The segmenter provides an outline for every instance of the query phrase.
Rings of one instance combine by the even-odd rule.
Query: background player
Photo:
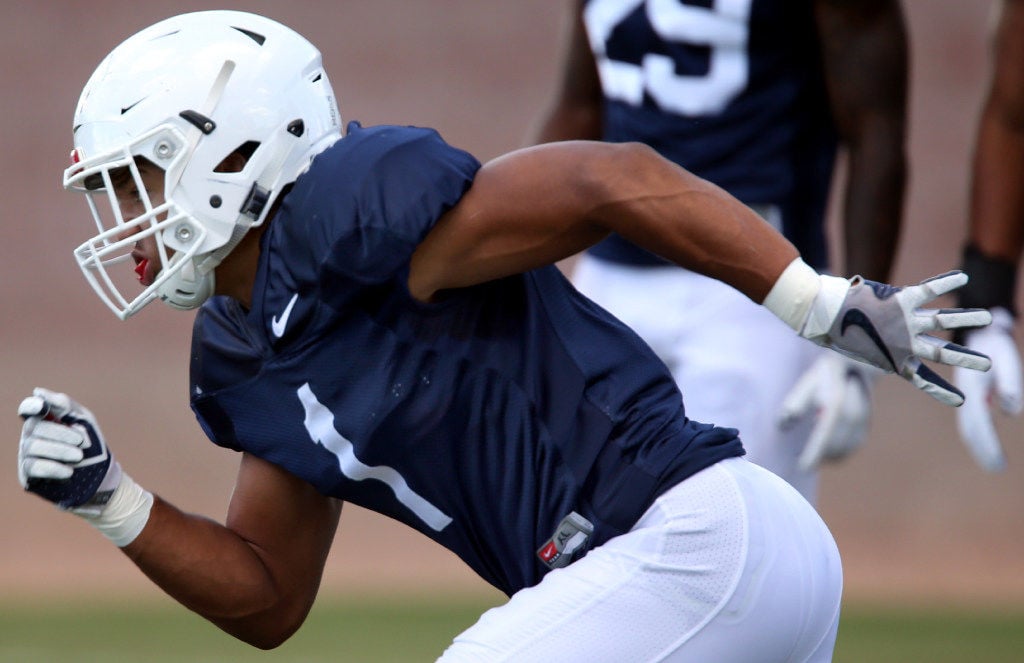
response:
[[[954,371],[955,382],[968,397],[970,405],[957,411],[958,430],[974,457],[983,468],[993,471],[1005,468],[1005,459],[989,408],[993,400],[1004,413],[1018,415],[1023,407],[1020,357],[1013,336],[1014,323],[1017,316],[1016,295],[1017,272],[1024,241],[1024,0],[1005,0],[996,6],[998,13],[993,42],[992,74],[977,131],[971,186],[969,233],[963,256],[963,268],[971,277],[970,287],[959,293],[960,305],[992,308],[993,324],[986,328],[965,333],[965,342],[969,347],[992,356],[994,369],[982,378],[959,370]]]
[[[74,252],[99,297],[124,319],[158,298],[179,309],[197,309],[192,358],[192,407],[215,443],[244,453],[225,525],[184,513],[138,486],[114,461],[92,413],[63,394],[39,389],[18,408],[24,419],[18,465],[22,485],[95,524],[165,591],[230,633],[259,646],[273,647],[297,629],[311,606],[345,499],[394,517],[449,548],[487,580],[513,597],[457,639],[447,657],[532,659],[571,652],[576,658],[707,660],[757,656],[827,661],[835,638],[841,579],[834,543],[812,507],[779,478],[743,460],[735,431],[691,421],[665,368],[630,331],[577,293],[550,264],[617,230],[728,283],[763,304],[802,336],[896,372],[944,403],[959,405],[960,395],[920,359],[985,368],[988,360],[931,337],[926,332],[988,322],[987,311],[926,311],[921,305],[966,281],[957,272],[905,289],[818,275],[780,234],[728,195],[641,146],[578,142],[522,150],[481,165],[428,129],[350,125],[343,139],[333,92],[313,46],[276,22],[238,12],[204,12],[163,21],[123,43],[100,65],[83,92],[74,120],[75,151],[64,183],[86,194],[101,232]],[[128,294],[117,275],[133,262],[142,293]]]
[[[846,152],[846,184],[842,207],[844,271],[888,281],[896,250],[904,198],[907,44],[901,8],[895,0],[859,2],[748,0],[704,6],[654,0],[591,0],[578,3],[578,17],[573,21],[561,91],[540,132],[540,141],[580,138],[644,142],[696,174],[725,188],[781,230],[819,271],[830,266],[824,223],[837,139]],[[610,237],[576,261],[573,281],[582,291],[635,329],[669,366],[695,416],[736,426],[744,437],[749,458],[785,478],[813,502],[817,492],[817,463],[846,455],[863,441],[867,430],[874,373],[862,365],[800,343],[772,316],[726,285],[670,264],[618,237]]]

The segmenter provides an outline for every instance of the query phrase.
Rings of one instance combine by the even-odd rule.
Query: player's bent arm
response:
[[[759,216],[723,190],[658,155],[652,148],[638,143],[607,143],[587,141],[566,141],[521,149],[486,163],[478,173],[470,190],[435,226],[413,254],[409,279],[410,292],[426,302],[441,290],[472,285],[557,262],[583,250],[613,232],[676,263],[732,285],[757,302],[761,302],[785,267],[799,255],[793,245]]]
[[[895,258],[901,225],[907,172],[906,141],[908,51],[905,23],[899,0],[870,0],[863,2],[849,2],[845,0],[817,0],[815,14],[821,37],[822,62],[832,111],[841,144],[847,154],[846,181],[843,202],[845,272],[880,281],[888,281]]]
[[[341,502],[318,493],[312,486],[264,460],[244,454],[225,525],[194,515],[186,514],[157,497],[147,525],[133,542],[122,549],[152,581],[174,598],[230,634],[254,646],[265,649],[277,647],[299,628],[313,603],[340,516]]]
[[[472,285],[558,262],[613,232],[680,265],[726,283],[767,308],[804,337],[887,371],[897,373],[945,404],[960,405],[964,395],[921,362],[922,358],[981,371],[991,367],[988,357],[929,335],[930,331],[989,325],[992,316],[985,310],[921,309],[921,305],[967,282],[964,273],[949,273],[904,289],[858,278],[850,280],[819,274],[803,262],[794,246],[758,215],[723,190],[659,156],[652,148],[636,143],[614,144],[582,141],[546,144],[513,152],[484,165],[459,203],[444,215],[414,251],[407,285],[413,297],[430,302],[439,291]],[[851,325],[864,333],[846,333]]]

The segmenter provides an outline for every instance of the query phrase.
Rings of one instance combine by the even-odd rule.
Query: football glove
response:
[[[119,464],[113,458],[92,413],[65,395],[37,387],[29,398],[22,400],[18,412],[24,420],[19,451],[19,480],[24,488],[54,503],[62,509],[94,514],[98,514],[120,483],[122,472]]]
[[[83,517],[119,546],[127,545],[136,537],[146,523],[153,500],[152,495],[141,488],[124,473],[108,448],[94,416],[90,411],[64,394],[36,387],[32,395],[23,400],[17,410],[23,421],[18,457],[18,477],[23,488],[44,498],[62,509]]]
[[[989,407],[993,405],[1007,415],[1019,415],[1024,407],[1021,360],[1013,336],[1014,318],[1006,308],[992,308],[993,322],[989,327],[966,332],[964,344],[973,351],[989,355],[994,363],[989,373],[979,373],[958,367],[954,369],[954,382],[965,395],[965,403],[957,412],[957,420],[960,436],[974,459],[983,469],[992,472],[1004,469],[1006,463]]]
[[[806,416],[813,416],[815,422],[797,464],[801,470],[810,471],[826,461],[837,461],[849,455],[862,445],[867,435],[871,413],[871,395],[875,381],[881,372],[875,368],[832,352],[824,352],[798,380],[783,401],[779,421],[780,428],[790,428]]]
[[[922,305],[965,284],[969,278],[961,271],[949,272],[904,288],[870,281],[857,276],[848,280],[819,274],[798,258],[782,273],[763,304],[804,337],[847,356],[872,365],[885,372],[896,373],[943,404],[958,406],[964,402],[964,394],[921,361],[926,360],[985,372],[991,365],[990,359],[981,353],[931,335],[926,332],[988,326],[992,315],[986,309],[922,309]]]

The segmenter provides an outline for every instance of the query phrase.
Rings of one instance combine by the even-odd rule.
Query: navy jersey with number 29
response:
[[[575,548],[565,551],[571,559],[629,529],[664,489],[721,459],[744,453],[735,431],[687,420],[680,395],[666,369],[633,333],[575,291],[556,268],[550,267],[444,293],[429,305],[413,299],[407,289],[409,260],[418,243],[470,187],[480,163],[427,129],[389,126],[366,128],[352,122],[346,136],[317,157],[287,195],[265,234],[250,310],[231,299],[215,296],[200,309],[193,334],[191,402],[202,428],[216,444],[256,455],[311,483],[320,492],[369,508],[410,525],[454,552],[490,583],[508,594],[537,583],[551,565],[556,530],[567,516],[590,527],[570,526]]]
[[[818,269],[826,267],[825,212],[836,152],[836,137],[822,71],[818,32],[811,1],[795,0],[588,0],[584,9],[585,26],[599,71],[604,100],[603,139],[613,142],[639,141],[697,175],[716,184],[746,204],[774,206],[782,218],[768,219],[795,244],[807,262]],[[659,259],[615,235],[592,251],[600,258],[630,264],[661,264]]]

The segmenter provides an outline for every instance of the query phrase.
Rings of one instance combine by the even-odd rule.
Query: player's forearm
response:
[[[280,644],[300,626],[315,596],[288,599],[279,588],[269,567],[264,563],[259,550],[226,527],[204,517],[185,513],[157,497],[147,524],[136,540],[122,550],[152,581],[173,598],[234,636],[257,647],[266,648]]]
[[[846,273],[858,273],[873,280],[888,281],[895,256],[900,231],[907,168],[905,156],[908,55],[906,31],[900,5],[894,0],[876,0],[860,3],[819,0],[816,6],[824,69],[833,116],[841,143],[848,155],[848,170],[842,214],[844,226],[844,264],[839,268]]]
[[[902,147],[903,131],[892,130],[881,132],[870,141],[849,152],[847,178],[842,209],[844,245],[844,262],[840,269],[843,273],[860,275],[876,281],[889,282],[895,260],[902,223],[907,165]]]
[[[603,113],[603,97],[595,60],[588,41],[582,17],[583,3],[574,3],[570,20],[560,90],[551,109],[542,120],[531,143],[540,143],[570,140],[599,140],[602,135]]]
[[[1024,188],[1021,184],[1020,174],[1024,171],[1024,117],[1020,127],[1010,125],[989,111],[984,116],[980,127],[971,188],[969,239],[982,253],[1003,261],[1017,262],[1024,247]]]
[[[591,195],[596,202],[592,216],[603,228],[619,234],[640,246],[682,266],[727,283],[760,303],[784,269],[799,254],[794,246],[759,216],[721,188],[694,175],[657,155],[651,148],[634,144],[621,154],[610,156],[610,164],[631,176],[612,176],[602,179],[606,190]]]
[[[973,166],[970,213],[970,242],[983,254],[998,260],[1017,263],[1024,245],[1024,189],[1021,185],[1021,174],[1024,170],[1024,60],[1024,0],[1007,0],[1003,5],[993,44],[993,73],[978,129]]]

